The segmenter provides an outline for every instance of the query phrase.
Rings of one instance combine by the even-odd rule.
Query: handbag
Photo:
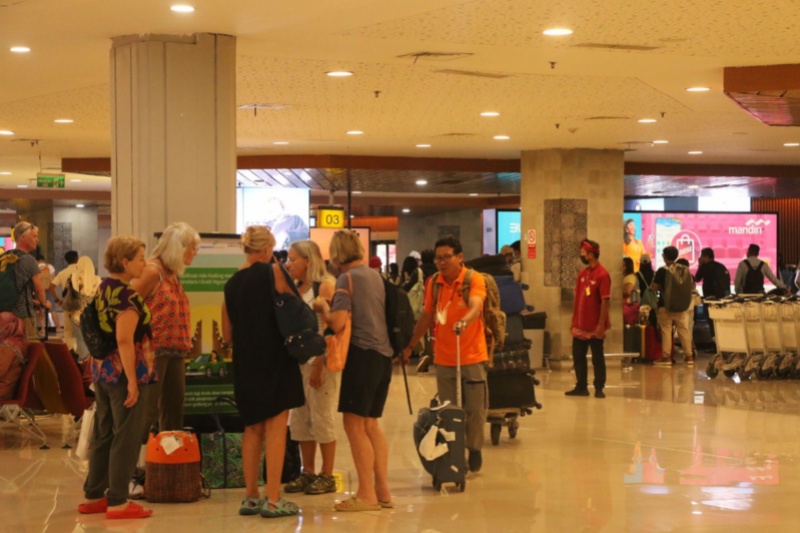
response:
[[[313,357],[324,354],[327,346],[325,340],[319,332],[316,313],[304,302],[290,276],[279,264],[273,264],[272,272],[273,276],[274,309],[279,329],[284,339],[284,344],[289,354],[301,364],[305,363]]]
[[[66,286],[62,292],[62,298],[61,309],[66,312],[75,312],[80,310],[82,305],[81,293],[74,288],[70,279],[67,279]]]
[[[75,451],[75,456],[80,459],[85,460],[89,460],[91,442],[95,424],[96,403],[93,403],[89,408],[85,410],[81,419],[81,425],[78,442]]]
[[[352,327],[352,313],[348,312],[344,327],[339,332],[326,337],[327,344],[326,361],[326,367],[331,372],[339,372],[343,370],[345,366],[349,349]],[[347,294],[352,299],[353,290],[351,273],[347,273],[348,285],[348,290],[338,288],[336,292],[341,292]]]

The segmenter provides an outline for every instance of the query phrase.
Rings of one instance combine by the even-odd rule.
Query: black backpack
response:
[[[10,250],[0,255],[0,312],[11,312],[16,305],[20,295],[16,285],[16,264],[23,253],[16,250]]]
[[[764,275],[762,272],[763,262],[759,262],[757,267],[753,268],[749,260],[744,260],[744,262],[747,267],[747,271],[743,287],[743,293],[748,294],[758,294],[764,292]]]
[[[115,335],[103,331],[100,325],[99,312],[96,306],[100,300],[99,293],[92,301],[88,303],[82,312],[80,318],[80,327],[83,339],[92,357],[99,360],[104,359],[116,350],[117,344]]]
[[[383,280],[386,295],[385,300],[385,316],[390,343],[393,349],[395,356],[400,354],[409,344],[413,335],[415,324],[414,313],[407,294],[399,287],[384,279]]]
[[[714,278],[715,290],[714,295],[719,298],[721,298],[730,295],[731,289],[731,280],[729,270],[720,264],[721,268],[717,270],[717,274]]]

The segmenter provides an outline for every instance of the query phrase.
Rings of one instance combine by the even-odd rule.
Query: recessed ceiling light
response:
[[[330,77],[348,77],[353,76],[353,72],[349,71],[329,71],[331,72],[326,72],[326,75]]]
[[[355,215],[350,215],[349,217],[350,219],[354,219],[355,217]]]
[[[416,180],[415,184],[419,186],[424,186],[428,184],[428,181],[424,179],[420,179]]]
[[[495,111],[487,111],[480,113],[481,116],[486,117],[495,117],[500,116],[500,113]]]
[[[28,185],[17,185],[17,188],[28,188]]]
[[[495,140],[509,140],[510,138],[510,136],[504,135],[496,135],[492,138]]]
[[[287,141],[277,141],[273,142],[273,145],[287,145],[290,143]]]
[[[5,135],[7,136],[14,135],[14,132],[9,130],[0,130],[0,135]]]
[[[352,130],[345,132],[349,135],[363,135],[364,133],[363,131],[359,130]]]
[[[32,50],[29,47],[25,46],[14,46],[10,48],[10,51],[14,53],[28,53]]]
[[[8,171],[2,171],[1,170],[0,175],[12,175],[12,173]]]
[[[76,204],[76,208],[83,208],[86,206],[83,204]]]
[[[406,208],[402,209],[402,211],[405,215],[406,214],[410,213],[410,209],[409,208]]]
[[[794,142],[790,142],[788,143],[784,143],[783,147],[796,147],[800,146],[800,143]],[[0,133],[2,133],[1,131]]]
[[[362,191],[352,191],[352,194],[357,194],[355,195],[362,194]]]
[[[564,36],[573,34],[573,30],[565,28],[552,28],[543,31],[543,34],[549,36]]]
[[[79,183],[83,181],[80,179],[70,179],[70,182],[73,183]]]
[[[703,151],[700,151],[697,150],[693,151],[689,151],[688,154],[691,155],[699,155],[703,154]]]
[[[697,189],[700,187],[697,185],[689,185],[688,188],[691,189]]]
[[[637,122],[645,124],[649,123],[656,123],[657,121],[656,119],[648,118],[645,118],[637,120],[639,121]]]
[[[429,144],[417,144],[416,147],[419,148],[429,148],[432,146]]]
[[[706,92],[710,91],[710,87],[690,87],[685,89],[688,92]]]
[[[652,141],[652,144],[667,144],[670,142],[667,140],[656,140]]]
[[[174,5],[170,7],[170,10],[177,13],[191,13],[195,11],[194,7],[190,5]]]
[[[469,196],[473,197],[477,197],[478,195],[478,193],[470,193]]]
[[[74,120],[72,119],[57,119],[53,122],[60,124],[70,124],[74,123]]]

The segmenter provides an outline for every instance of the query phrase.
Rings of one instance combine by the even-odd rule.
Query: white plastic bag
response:
[[[81,420],[81,427],[78,442],[75,451],[75,456],[83,460],[88,460],[90,448],[95,422],[95,418],[96,404],[93,403],[89,408],[85,410]]]

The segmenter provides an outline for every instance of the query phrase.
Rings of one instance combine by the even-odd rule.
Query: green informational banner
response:
[[[233,413],[238,412],[232,406],[227,403],[222,402],[214,404],[215,399],[221,396],[234,397],[233,383],[209,384],[195,383],[194,381],[187,379],[184,403],[184,414]]]
[[[212,293],[222,293],[226,282],[236,272],[236,268],[218,268],[189,268],[181,278],[181,282],[184,288],[187,293],[195,292]]]
[[[54,188],[65,189],[65,177],[63,174],[49,175],[43,174],[39,173],[41,174],[37,174],[37,188]]]

